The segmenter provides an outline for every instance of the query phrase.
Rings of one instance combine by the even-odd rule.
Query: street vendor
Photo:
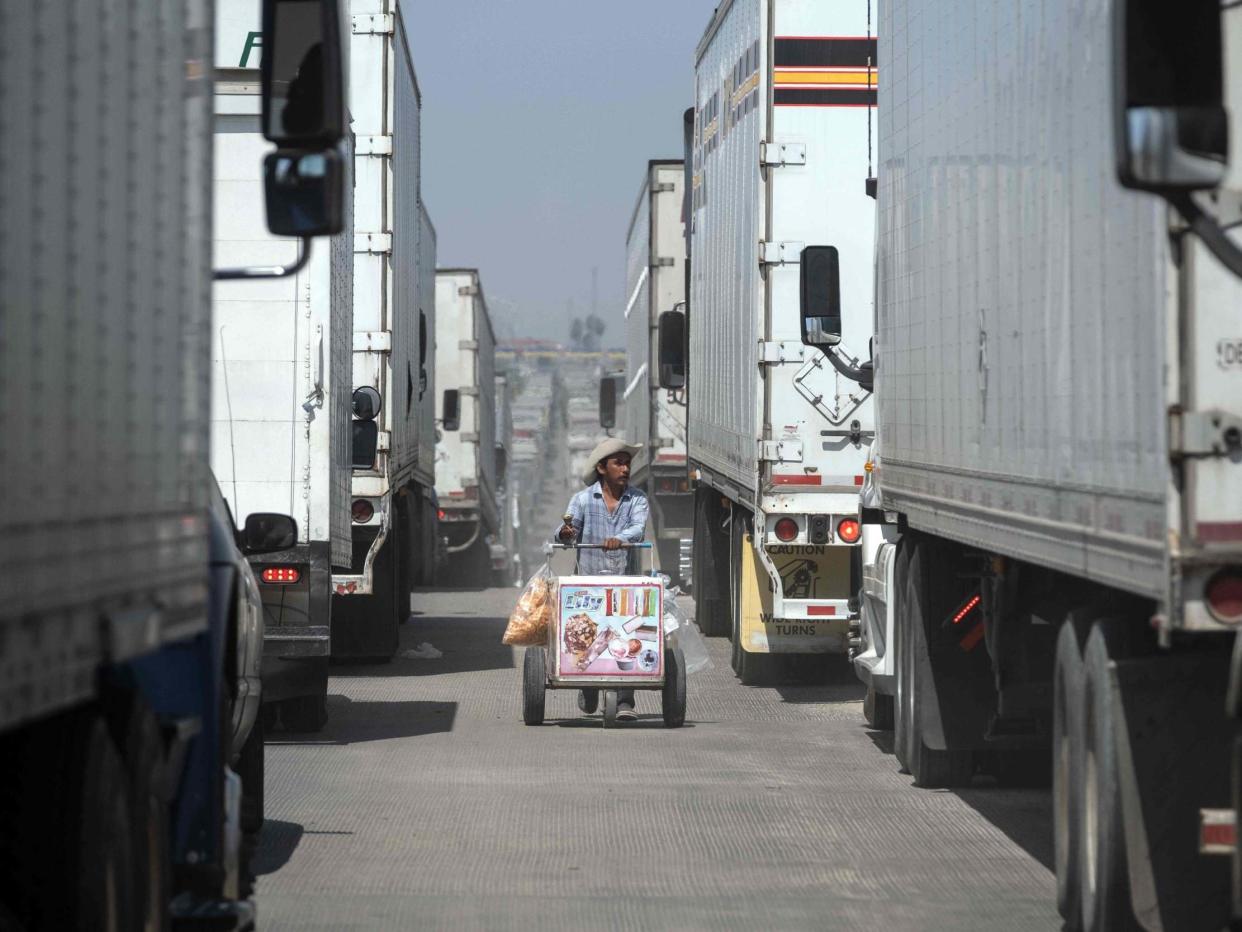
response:
[[[645,493],[629,486],[631,457],[641,448],[615,438],[608,438],[598,444],[591,453],[588,466],[582,478],[587,487],[573,496],[565,513],[564,522],[554,535],[559,542],[602,545],[603,549],[578,551],[578,573],[585,575],[626,575],[630,570],[630,550],[623,549],[625,545],[643,542],[649,507]],[[618,690],[617,720],[635,721],[634,690]],[[583,713],[590,714],[597,709],[599,689],[584,689],[579,692],[578,704]]]

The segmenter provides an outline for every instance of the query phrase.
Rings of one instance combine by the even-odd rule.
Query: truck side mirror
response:
[[[328,149],[338,144],[346,132],[346,44],[350,31],[344,28],[347,0],[263,0],[261,85],[262,125],[265,138],[282,148],[299,149]]]
[[[675,309],[661,313],[658,319],[657,360],[658,358],[658,383],[660,388],[676,390],[684,388],[686,384],[686,318],[683,311]]]
[[[1122,186],[1167,195],[1220,186],[1226,174],[1228,154],[1228,119],[1224,107],[1221,8],[1220,0],[1191,0],[1184,4],[1167,4],[1141,0],[1116,0],[1113,11],[1114,145],[1117,176]]]
[[[342,160],[335,150],[308,152],[279,150],[266,156],[264,165],[267,224],[271,233],[282,236],[309,237],[340,233],[343,226],[342,198],[344,193]]]
[[[459,394],[459,389],[447,389],[443,392],[442,415],[442,426],[445,431],[458,431],[460,427]]]
[[[291,516],[275,513],[253,513],[247,516],[241,536],[241,548],[245,554],[254,554],[269,553],[289,549],[297,544],[298,530],[296,521]]]
[[[802,250],[800,258],[800,307],[803,343],[812,346],[832,346],[841,342],[842,326],[840,300],[839,255],[835,246],[808,246]]]
[[[599,393],[599,416],[601,428],[610,429],[615,428],[616,420],[617,396],[617,381],[615,376],[607,375],[601,378]]]

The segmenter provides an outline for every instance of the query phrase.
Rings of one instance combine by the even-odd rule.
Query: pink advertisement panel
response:
[[[557,668],[560,676],[591,676],[657,678],[663,677],[663,590],[659,582],[645,577],[566,577],[560,581],[557,639]]]

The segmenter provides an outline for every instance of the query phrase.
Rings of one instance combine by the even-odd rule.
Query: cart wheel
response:
[[[603,691],[603,724],[605,728],[615,727],[617,720],[618,697],[617,690],[613,689]]]
[[[546,662],[544,649],[540,647],[529,647],[524,650],[523,681],[523,720],[526,725],[541,725],[544,720],[546,691]]]
[[[665,651],[665,681],[662,692],[662,710],[665,726],[669,728],[681,727],[684,723],[686,710],[686,670],[683,652],[678,646]]]

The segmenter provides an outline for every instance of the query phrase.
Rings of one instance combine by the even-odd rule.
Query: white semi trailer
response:
[[[332,658],[382,662],[397,649],[398,627],[409,615],[411,587],[430,583],[435,563],[437,521],[434,494],[435,434],[434,416],[435,340],[434,286],[435,234],[421,197],[421,97],[410,48],[407,3],[390,0],[353,0],[352,72],[350,104],[355,144],[353,255],[354,304],[353,373],[355,392],[352,450],[352,559],[333,581],[336,620],[332,634]]]
[[[344,231],[321,244],[300,272],[279,280],[241,280],[219,283],[213,293],[211,442],[213,471],[235,516],[270,511],[294,516],[300,535],[292,548],[251,558],[264,606],[263,699],[293,731],[316,731],[325,724],[334,567],[343,571],[350,563],[350,454],[351,356],[353,343],[351,185],[346,160]],[[246,53],[247,41],[258,25],[258,10],[250,0],[229,0],[223,4],[215,92],[215,261],[217,266],[239,266],[248,262],[285,263],[295,260],[298,243],[270,234],[264,222],[262,156],[267,146],[260,130],[259,55]],[[226,67],[245,60],[246,68]]]
[[[651,160],[646,167],[626,237],[626,371],[623,385],[624,435],[628,442],[642,445],[631,465],[631,482],[646,492],[651,508],[651,524],[661,570],[681,582],[681,552],[693,533],[694,496],[689,487],[686,451],[686,403],[684,366],[659,358],[657,337],[663,327],[666,343],[682,347],[685,341],[685,227],[683,219],[683,160]]]
[[[695,109],[686,160],[691,163],[688,457],[698,476],[694,532],[694,590],[705,631],[732,634],[734,669],[747,681],[794,656],[846,651],[851,596],[856,584],[860,532],[858,494],[873,428],[872,393],[846,377],[868,357],[875,203],[868,195],[875,92],[875,48],[864,4],[814,4],[789,0],[727,0],[719,6],[696,52]],[[847,306],[860,309],[829,358],[803,347],[798,322],[802,248],[830,242],[849,258],[841,284]],[[672,346],[661,346],[660,357],[673,358]]]
[[[446,540],[448,581],[463,585],[483,585],[492,577],[491,548],[496,539],[500,521],[496,470],[495,339],[478,271],[474,269],[441,269],[437,271],[436,290],[438,391],[441,397],[441,433],[437,448],[436,480],[442,533]]]
[[[875,373],[881,415],[865,504],[886,535],[866,573],[856,669],[869,686],[869,713],[877,725],[894,725],[896,756],[920,786],[959,785],[990,769],[1002,782],[1052,780],[1058,905],[1069,929],[1219,930],[1231,920],[1228,863],[1205,856],[1237,847],[1229,764],[1236,726],[1238,686],[1226,693],[1235,628],[1242,620],[1242,356],[1238,351],[1242,251],[1224,230],[1242,221],[1242,173],[1227,168],[1227,108],[1242,106],[1242,12],[1211,1],[1171,8],[1129,0],[1097,5],[1050,3],[1035,17],[1020,0],[967,3],[888,0],[880,8],[879,204]],[[808,341],[821,347],[839,328],[832,315],[866,317],[866,309],[830,297],[806,310]],[[1126,188],[1156,190],[1169,205]]]
[[[0,595],[0,925],[9,930],[252,929],[254,918],[241,833],[262,807],[248,783],[262,768],[262,744],[241,749],[244,781],[230,767],[256,685],[250,667],[259,621],[249,570],[240,553],[283,548],[298,536],[289,515],[272,513],[228,515],[210,474],[211,279],[283,276],[289,267],[213,269],[212,76],[217,4],[139,1],[113,7],[48,0],[4,6],[0,31],[0,165]],[[271,229],[304,238],[338,231],[343,184],[334,147],[345,129],[340,4],[268,0],[248,6],[254,37],[277,58],[261,78],[267,121],[266,194]],[[296,68],[312,54],[319,67],[311,82]]]

